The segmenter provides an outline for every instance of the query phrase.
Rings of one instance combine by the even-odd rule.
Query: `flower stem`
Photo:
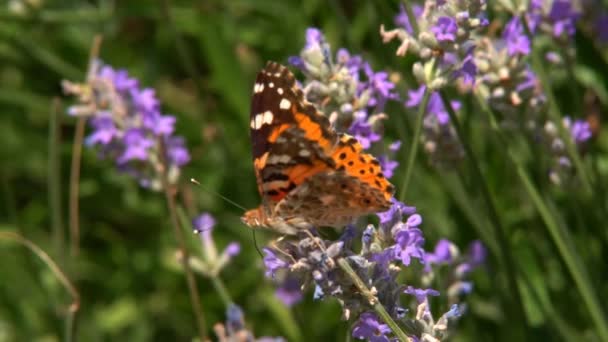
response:
[[[411,1],[405,0],[403,1],[402,1],[404,9],[408,18],[410,25],[415,36],[417,36],[419,33],[418,20],[415,16],[411,6],[410,5]]]
[[[174,187],[169,184],[167,172],[166,154],[163,139],[159,139],[160,144],[161,176],[162,185],[166,199],[172,227],[182,256],[182,262],[187,282],[192,308],[195,315],[200,341],[206,341],[206,330],[205,321],[202,309],[200,296],[196,280],[191,269],[189,261],[189,253],[187,249],[185,237],[178,219],[177,208],[175,201]]]
[[[512,149],[508,147],[509,145],[500,130],[493,113],[480,96],[476,97],[482,109],[487,115],[490,120],[490,124],[495,134],[500,140],[503,146],[507,146],[507,152],[511,162],[515,165],[516,172],[525,189],[541,217],[562,258],[572,277],[595,325],[601,340],[608,341],[608,328],[604,314],[599,304],[600,302],[592,288],[587,271],[576,250],[575,250],[573,241],[569,238],[569,232],[564,226],[559,224],[554,215],[552,215],[550,209],[544,202],[541,195],[526,172],[523,164]]]
[[[339,258],[337,261],[342,270],[348,274],[353,281],[355,285],[372,306],[374,310],[386,324],[390,327],[392,331],[399,340],[405,342],[409,341],[408,337],[398,324],[393,319],[379,301],[377,297],[369,290],[365,284],[352,268],[345,258]]]
[[[37,245],[31,241],[16,233],[7,231],[0,231],[0,240],[9,240],[17,242],[30,250],[48,266],[52,273],[69,293],[72,298],[72,301],[69,306],[67,312],[65,331],[65,341],[70,342],[74,339],[73,332],[77,313],[80,307],[80,296],[76,288],[59,266],[48,254]]]
[[[216,275],[211,277],[211,280],[214,287],[226,307],[233,303],[233,302],[222,280],[219,276],[220,275]]]
[[[80,238],[79,215],[79,188],[82,148],[85,130],[86,118],[80,115],[77,120],[74,136],[72,150],[72,156],[70,173],[69,194],[69,212],[70,254],[72,258],[77,257],[79,253]],[[96,35],[93,40],[89,55],[89,65],[88,69],[90,74],[94,60],[98,57],[102,39],[102,35]]]
[[[48,204],[50,209],[51,221],[53,236],[53,243],[56,255],[59,259],[60,264],[63,264],[64,250],[64,230],[61,200],[61,171],[59,159],[61,139],[59,134],[60,122],[60,114],[58,113],[60,106],[60,102],[59,98],[54,98],[52,102],[49,117],[48,155]]]
[[[447,96],[443,90],[439,90],[439,94],[442,102],[450,117],[451,122],[466,153],[466,158],[471,166],[475,177],[481,186],[481,193],[488,210],[490,220],[494,229],[494,233],[499,246],[500,256],[507,270],[508,287],[511,293],[512,301],[516,302],[517,316],[523,321],[521,325],[525,326],[525,313],[519,287],[517,283],[516,276],[517,275],[514,260],[511,254],[508,238],[497,211],[494,199],[490,192],[489,187],[481,170],[480,165],[459,122],[458,118]]]
[[[399,200],[404,201],[408,186],[412,175],[415,162],[417,154],[424,118],[430,97],[431,92],[427,87],[424,92],[423,98],[418,111],[413,134],[412,141],[408,155],[406,167],[405,175],[400,191],[399,196]]]

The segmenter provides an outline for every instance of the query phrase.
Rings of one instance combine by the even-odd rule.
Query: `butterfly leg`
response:
[[[305,229],[304,232],[325,254],[326,250],[325,246],[323,242],[320,238],[313,235],[309,229]]]
[[[272,248],[278,252],[284,255],[290,259],[293,263],[297,262],[293,256],[287,252],[282,249],[279,245],[280,242],[284,240],[287,236],[288,235],[284,235],[280,237],[274,240],[273,240],[269,243],[271,247]]]

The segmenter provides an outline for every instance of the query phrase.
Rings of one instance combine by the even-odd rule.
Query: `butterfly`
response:
[[[356,138],[335,131],[327,118],[305,99],[302,91],[296,84],[294,76],[285,66],[270,61],[258,74],[253,89],[250,118],[250,132],[253,156],[253,163],[259,192],[263,203],[257,208],[249,210],[240,219],[251,228],[265,227],[279,233],[290,235],[315,227],[340,227],[350,223],[360,216],[388,210],[390,206],[394,188],[384,176],[379,162],[372,155],[365,153]]]

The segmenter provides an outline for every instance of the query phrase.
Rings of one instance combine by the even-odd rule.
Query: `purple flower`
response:
[[[275,294],[286,306],[290,307],[302,300],[303,294],[300,288],[300,283],[298,279],[292,276],[288,276],[277,289]]]
[[[485,262],[487,255],[487,251],[485,247],[479,240],[475,240],[469,245],[468,252],[461,264],[456,267],[455,272],[459,277],[461,277],[471,272],[476,268],[480,266]]]
[[[183,137],[177,136],[172,136],[165,139],[167,154],[168,158],[172,164],[180,167],[186,164],[190,161],[190,155],[185,145],[185,141]]]
[[[413,34],[413,29],[411,25],[403,4],[401,4],[399,14],[395,16],[394,21],[397,26],[400,26],[405,29],[408,33]],[[421,5],[413,4],[412,9],[414,16],[418,18],[422,13],[423,9]]]
[[[435,25],[431,28],[431,32],[435,34],[435,38],[440,42],[454,42],[456,38],[456,35],[458,28],[456,20],[452,17],[442,16],[437,21]]]
[[[572,138],[576,144],[581,144],[589,140],[592,136],[591,126],[587,121],[578,119],[574,121],[571,126],[570,131]]]
[[[193,223],[195,233],[198,233],[211,232],[216,223],[215,218],[214,220],[213,216],[208,213],[204,213],[194,218]]]
[[[387,325],[382,323],[373,313],[366,312],[366,313],[361,314],[358,321],[355,325],[352,332],[352,336],[358,339],[366,339],[372,342],[388,342],[390,341],[386,334],[391,334],[391,330]]]
[[[389,179],[393,177],[394,173],[394,171],[399,165],[399,163],[395,160],[389,159],[389,157],[385,155],[383,155],[378,157],[378,160],[380,163],[384,176]]]
[[[87,137],[86,142],[87,145],[93,145],[98,144],[103,145],[107,145],[114,139],[118,137],[119,133],[118,129],[115,125],[113,120],[109,113],[104,112],[90,120],[90,126],[93,128],[93,132]]]
[[[280,269],[288,268],[288,263],[284,261],[277,257],[277,256],[273,250],[269,248],[262,248],[265,255],[263,259],[264,264],[266,268],[265,276],[270,278],[275,276],[275,272]]]
[[[433,253],[427,253],[425,259],[426,263],[432,264],[451,263],[454,259],[453,251],[455,250],[455,246],[447,239],[440,239],[436,246]]]
[[[395,235],[396,244],[394,246],[394,252],[395,258],[399,259],[407,267],[411,262],[411,257],[423,260],[425,253],[422,247],[424,243],[424,239],[421,230],[416,228],[407,228],[405,229],[399,229]]]
[[[159,102],[156,97],[154,89],[150,88],[146,88],[140,91],[136,89],[131,91],[131,95],[133,99],[133,102],[137,110],[147,113],[156,112],[159,106]]]
[[[370,96],[368,106],[373,107],[378,106],[382,108],[388,99],[397,99],[397,94],[390,92],[395,88],[395,84],[388,80],[388,73],[383,71],[375,73],[371,68],[370,63],[365,63],[363,67],[368,81],[364,85],[364,89],[368,89],[370,92]]]
[[[388,211],[377,213],[378,218],[379,216],[381,226],[386,227],[391,227],[397,223],[401,221],[404,216],[408,216],[413,214],[417,211],[415,207],[408,206],[393,197],[391,200],[392,204]]]
[[[454,76],[457,78],[462,77],[464,83],[468,85],[474,85],[475,77],[477,73],[477,67],[474,61],[472,54],[468,54],[464,59],[458,72],[456,72]]]
[[[362,113],[353,123],[349,129],[349,133],[356,137],[363,149],[367,149],[371,147],[371,143],[379,141],[381,138],[381,136],[373,131],[371,124],[367,122],[363,116],[366,113]]]
[[[239,254],[241,249],[240,246],[241,245],[237,242],[232,242],[228,244],[229,245],[225,248],[224,253],[229,257],[233,257]]]
[[[554,0],[548,16],[550,20],[554,23],[553,32],[554,37],[560,37],[564,33],[569,36],[573,36],[576,31],[576,22],[580,15],[574,9],[570,0]]]
[[[507,44],[508,54],[512,56],[520,54],[523,55],[528,55],[530,52],[530,41],[524,32],[522,24],[519,17],[515,16],[507,23],[503,32],[503,38]]]
[[[410,108],[418,106],[422,101],[424,94],[426,90],[426,86],[422,85],[417,89],[412,90],[408,90],[408,98],[406,102],[405,103],[406,108]]]
[[[325,39],[323,33],[317,28],[312,27],[314,28],[308,28],[306,31],[306,44],[305,49],[316,48],[320,46],[324,41]]]
[[[129,161],[134,160],[145,160],[148,158],[150,150],[155,144],[155,143],[152,139],[148,137],[142,129],[132,128],[125,132],[123,140],[124,146],[125,144],[125,149],[123,153],[117,160],[118,164],[123,164]]]
[[[415,296],[418,303],[422,303],[422,302],[426,301],[428,296],[439,296],[440,294],[439,292],[433,289],[421,289],[415,288],[411,286],[408,286],[403,292],[407,294],[409,294]]]
[[[93,131],[86,139],[87,145],[96,145],[100,150],[100,156],[114,158],[120,171],[125,172],[136,178],[142,186],[160,190],[163,183],[159,178],[163,176],[160,170],[165,170],[169,183],[174,184],[179,178],[179,168],[191,160],[182,137],[173,136],[176,117],[168,115],[162,115],[160,111],[160,103],[153,88],[140,89],[138,81],[130,77],[125,70],[118,70],[106,65],[102,65],[100,61],[94,61],[86,84],[77,84],[67,81],[62,82],[65,93],[78,95],[81,102],[69,108],[68,114],[88,117]],[[167,149],[167,165],[159,165],[163,159],[160,155],[160,139],[164,139]],[[90,96],[89,92],[95,95]]]
[[[487,250],[481,241],[475,240],[469,245],[468,252],[468,256],[471,264],[475,266],[482,265],[485,261],[487,257]]]

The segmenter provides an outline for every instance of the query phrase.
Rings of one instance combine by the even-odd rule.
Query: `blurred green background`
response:
[[[284,336],[292,341],[345,340],[349,324],[340,320],[340,306],[333,301],[313,302],[311,293],[290,311],[274,297],[274,286],[265,279],[260,256],[256,253],[250,231],[239,220],[242,211],[213,195],[215,191],[250,209],[259,203],[251,162],[248,129],[250,92],[255,74],[269,59],[285,63],[288,56],[299,54],[307,27],[321,27],[335,51],[341,46],[370,60],[375,69],[402,73],[402,80],[411,80],[409,60],[394,57],[394,45],[384,46],[378,34],[381,23],[391,27],[399,5],[397,1],[256,1],[252,0],[160,1],[114,1],[4,0],[0,5],[0,231],[17,231],[48,252],[74,282],[82,298],[77,320],[77,337],[83,341],[189,340],[197,334],[184,277],[174,257],[176,248],[163,195],[141,189],[131,178],[116,171],[110,161],[98,160],[95,151],[85,149],[82,163],[80,196],[81,254],[74,260],[68,253],[68,185],[75,119],[59,114],[56,134],[52,135],[53,98],[61,98],[59,112],[63,115],[71,100],[62,96],[60,81],[84,81],[93,36],[104,35],[99,58],[117,68],[124,68],[144,86],[155,88],[164,112],[178,116],[177,133],[186,137],[192,158],[183,175],[183,194],[191,199],[190,215],[207,210],[219,221],[213,236],[221,248],[231,241],[241,242],[242,253],[220,274],[235,302],[244,308],[247,323],[257,335]],[[509,296],[505,271],[491,257],[486,268],[474,274],[475,291],[467,300],[469,310],[460,322],[455,340],[479,341],[547,338],[595,340],[594,325],[553,242],[506,160],[504,148],[488,134],[484,121],[471,115],[466,123],[507,232],[525,308],[525,318],[512,315],[517,304]],[[51,341],[64,339],[66,310],[72,299],[46,266],[34,254],[14,243],[0,240],[0,341]],[[416,206],[423,217],[428,250],[444,236],[463,248],[483,231],[492,234],[477,183],[466,166],[458,170],[434,170],[421,153],[405,203]],[[535,163],[525,145],[516,149],[527,162],[528,171],[557,216],[580,262],[588,267],[589,283],[604,306],[608,289],[607,243],[605,188],[599,186],[592,198],[570,189],[557,189],[549,184],[540,163]],[[578,89],[589,86],[601,93],[606,87],[606,65],[587,35],[578,33]],[[207,327],[225,319],[225,308],[209,279],[198,278]],[[388,107],[387,135],[409,142],[412,114],[396,103]],[[594,140],[585,159],[602,186],[606,168],[606,138],[600,133]],[[562,97],[564,107],[572,116],[585,117],[582,102]],[[555,72],[557,93],[565,94],[566,76]],[[186,232],[195,253],[201,253],[195,235]],[[203,184],[203,190],[187,183],[192,176]],[[403,165],[393,180],[397,187],[401,182]],[[407,82],[399,83],[399,93],[406,94]],[[258,240],[272,239],[272,235],[260,234]],[[472,108],[469,100],[462,98],[466,108]],[[406,147],[398,159],[405,160]]]

